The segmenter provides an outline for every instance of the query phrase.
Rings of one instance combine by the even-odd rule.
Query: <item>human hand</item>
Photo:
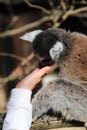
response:
[[[16,88],[22,88],[27,89],[32,91],[36,84],[40,82],[43,76],[48,73],[51,69],[51,67],[49,66],[45,66],[47,67],[44,67],[40,69],[39,68],[35,69],[32,73],[27,76],[17,84]]]

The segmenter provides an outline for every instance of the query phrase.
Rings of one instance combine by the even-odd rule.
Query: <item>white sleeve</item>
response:
[[[31,98],[31,94],[32,92],[26,89],[16,88],[12,90],[10,99],[7,106],[7,112],[3,125],[3,129],[1,130],[29,130],[30,126],[31,126],[32,118],[32,111]]]

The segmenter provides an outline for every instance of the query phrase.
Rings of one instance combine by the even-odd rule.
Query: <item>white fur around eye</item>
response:
[[[60,54],[63,50],[63,44],[61,42],[57,42],[49,51],[49,53],[51,57],[53,60],[57,60],[58,59]]]
[[[20,37],[20,39],[31,42],[33,42],[33,41],[36,36],[37,35],[43,31],[41,30],[35,30],[28,33],[25,33],[24,35]]]

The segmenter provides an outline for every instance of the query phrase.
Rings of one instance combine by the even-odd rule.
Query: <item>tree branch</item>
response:
[[[49,15],[51,12],[48,10],[40,6],[31,4],[28,0],[24,0],[27,4],[29,7],[38,9]]]
[[[23,76],[23,73],[19,74],[21,73],[17,74],[19,73],[16,73],[18,69],[23,70],[22,66],[23,67],[25,65],[27,65],[27,63],[30,63],[28,62],[34,58],[34,56],[33,52],[25,58],[23,58],[21,62],[7,77],[1,78],[0,76],[0,84],[5,84],[9,81],[17,79],[19,76],[20,75],[22,74]],[[29,72],[28,71],[28,73],[29,73]]]
[[[72,1],[72,4],[81,4],[79,5],[83,4],[86,5],[87,3],[87,1],[83,0],[81,1]]]
[[[81,12],[86,11],[87,11],[87,5],[86,7],[82,7],[78,9],[75,9],[69,10],[63,15],[62,19],[65,20],[67,20],[65,19],[71,15],[75,15]]]
[[[87,5],[86,7],[82,7],[78,9],[74,9],[74,6],[71,6],[69,10],[64,13],[65,14],[61,16],[62,18],[60,22],[58,20],[53,26],[53,28],[56,28],[60,26],[69,16],[76,15],[78,16],[79,14],[80,13],[84,11],[87,11]]]
[[[15,35],[25,31],[29,29],[31,29],[40,25],[43,24],[43,23],[51,20],[51,17],[50,16],[46,16],[32,23],[30,23],[21,27],[17,28],[18,29],[9,30],[5,32],[0,33],[0,38],[4,38],[3,37]]]
[[[44,116],[46,117],[43,116],[35,121],[35,122],[32,123],[31,128],[30,130],[35,130],[33,129],[40,130],[86,130],[85,127],[78,127],[80,126],[76,127],[76,126],[71,124],[68,122],[62,122],[62,120],[57,118],[58,117],[53,116],[55,117],[48,117],[50,120],[50,126],[49,123],[46,122],[47,118],[47,115]]]
[[[80,12],[87,11],[87,6],[76,9],[74,9],[74,5],[71,5],[71,7],[67,10],[66,7],[64,6],[66,6],[63,0],[62,3],[62,7],[65,11],[66,10],[68,11],[62,12],[60,16],[58,18],[58,14],[55,14],[55,12],[61,11],[62,10],[58,10],[54,11],[54,13],[51,12],[52,13],[48,16],[46,16],[32,23],[30,23],[21,27],[17,28],[18,29],[9,30],[5,32],[0,33],[0,38],[2,38],[8,36],[15,35],[25,31],[29,29],[31,29],[40,25],[48,21],[52,21],[54,23],[53,27],[58,27],[62,24],[60,22],[64,22],[68,17],[74,15],[78,15]],[[27,2],[28,2],[28,3],[29,4],[31,5],[33,4],[30,4],[30,2],[29,2],[27,1],[29,0],[24,0]],[[54,20],[57,15],[56,22],[54,22]],[[58,20],[62,17],[62,20],[59,22]],[[35,6],[33,5],[33,8],[37,5],[35,5]]]
[[[85,13],[79,13],[73,16],[75,16],[81,18],[86,18],[87,20],[87,12],[83,12]]]
[[[54,4],[53,0],[48,0],[48,2],[52,10],[54,8]]]
[[[7,56],[13,58],[14,58],[21,61],[25,59],[25,58],[19,56],[9,53],[2,52],[1,54],[0,52],[0,56]]]
[[[65,11],[67,9],[66,4],[64,0],[61,0],[60,4],[61,4],[63,10]]]
[[[84,11],[87,11],[87,5],[86,7],[82,7],[78,9],[73,10],[72,14],[71,15],[77,14]]]

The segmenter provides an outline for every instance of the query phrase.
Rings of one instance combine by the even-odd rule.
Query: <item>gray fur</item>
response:
[[[33,107],[33,121],[34,121],[39,117],[43,115],[45,113],[50,109],[52,108],[53,111],[59,113],[57,112],[61,112],[64,117],[68,120],[72,120],[72,119],[86,122],[87,120],[87,90],[83,89],[85,88],[78,85],[77,86],[72,84],[72,83],[66,81],[60,80],[55,80],[53,81],[48,84],[44,86],[43,87],[35,96],[32,101]]]
[[[59,42],[55,43],[55,45],[50,49],[49,53],[52,59],[52,60],[57,62],[59,59],[59,57],[63,50],[63,44],[60,42]]]
[[[63,45],[63,50],[57,58],[58,59],[54,59],[56,62],[59,68],[59,70],[57,73],[57,77],[60,79],[53,80],[47,84],[43,85],[43,87],[38,92],[35,96],[32,101],[33,107],[33,121],[34,121],[45,113],[50,109],[52,108],[53,112],[61,112],[64,117],[68,120],[72,120],[73,119],[75,120],[87,122],[87,36],[79,33],[75,33],[68,32],[62,29],[49,29],[44,32],[43,32],[36,36],[35,40],[34,38],[33,48],[36,53],[37,54],[41,57],[45,59],[50,57],[49,56],[48,53],[50,49],[54,46],[56,42],[61,42]]]

